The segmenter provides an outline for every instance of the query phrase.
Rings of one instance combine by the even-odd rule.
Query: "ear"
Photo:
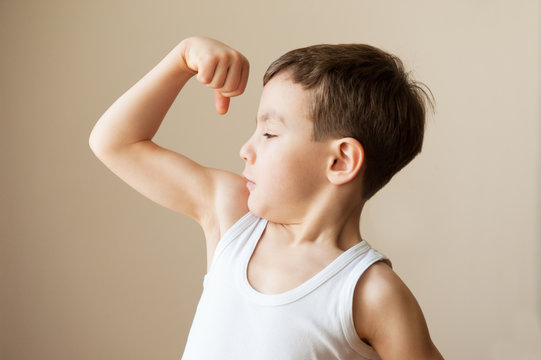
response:
[[[332,144],[331,155],[327,169],[327,177],[332,184],[339,185],[344,184],[354,180],[360,172],[364,161],[364,150],[361,144],[356,139],[349,137],[335,140]]]

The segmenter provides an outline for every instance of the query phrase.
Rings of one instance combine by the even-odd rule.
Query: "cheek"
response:
[[[278,197],[286,200],[298,200],[307,196],[313,192],[320,180],[316,170],[312,161],[301,153],[298,152],[291,156],[291,152],[287,157],[274,158],[268,174],[268,180],[267,184],[272,187]]]

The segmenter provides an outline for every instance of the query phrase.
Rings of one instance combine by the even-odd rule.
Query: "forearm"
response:
[[[181,55],[182,50],[180,44],[169,53],[150,71],[111,105],[98,121],[92,130],[89,141],[91,148],[96,152],[110,152],[143,140],[149,140],[153,138],[171,105],[184,85],[195,73],[186,66]]]

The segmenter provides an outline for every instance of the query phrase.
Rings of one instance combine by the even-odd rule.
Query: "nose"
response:
[[[255,156],[251,142],[251,138],[250,137],[243,145],[240,149],[240,156],[245,162],[249,163],[253,163],[254,159],[255,161]]]

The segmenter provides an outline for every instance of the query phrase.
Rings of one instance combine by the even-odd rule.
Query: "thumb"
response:
[[[214,93],[214,97],[216,111],[223,116],[228,110],[230,102],[230,98],[228,97],[223,96],[220,92],[215,90]]]

